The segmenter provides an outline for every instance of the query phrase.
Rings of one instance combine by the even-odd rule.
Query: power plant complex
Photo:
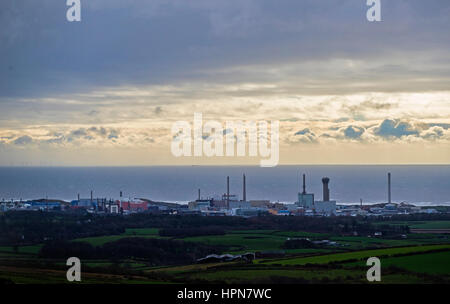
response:
[[[295,204],[305,210],[305,212],[312,212],[313,214],[332,215],[336,213],[336,201],[330,201],[330,196],[329,185],[330,179],[327,177],[322,178],[323,190],[323,201],[316,201],[314,198],[314,194],[310,194],[306,193],[306,176],[307,175],[303,174],[303,191],[298,194],[298,200]]]
[[[420,213],[434,213],[439,212],[432,208],[423,208],[405,203],[396,204],[392,202],[391,187],[391,173],[387,173],[387,202],[363,206],[362,199],[360,205],[337,204],[336,200],[331,200],[330,189],[330,177],[322,177],[322,200],[317,200],[314,193],[308,193],[306,187],[306,177],[304,173],[301,188],[297,195],[297,200],[292,203],[271,202],[265,199],[248,199],[247,192],[247,178],[245,174],[242,175],[242,200],[238,195],[230,193],[230,177],[226,176],[226,191],[220,196],[202,198],[201,189],[198,189],[198,195],[197,199],[186,204],[159,202],[143,198],[125,199],[121,190],[119,199],[94,198],[93,191],[90,192],[90,198],[80,198],[79,194],[77,199],[70,202],[55,200],[42,199],[29,201],[0,202],[0,212],[11,210],[39,210],[43,211],[62,210],[69,211],[82,210],[92,213],[112,214],[153,213],[188,215],[193,214],[208,216],[239,216],[248,217],[266,215],[296,216],[388,216],[397,214]]]
[[[189,210],[211,216],[215,215],[254,216],[266,214],[279,215],[316,216],[370,216],[412,213],[432,212],[434,210],[426,209],[403,203],[399,204],[392,203],[391,198],[391,173],[388,173],[387,190],[387,203],[368,205],[363,206],[362,199],[360,205],[337,205],[336,200],[331,200],[330,189],[330,177],[324,177],[321,179],[322,185],[322,200],[317,200],[314,193],[308,193],[306,189],[306,175],[303,174],[301,191],[297,195],[297,201],[293,203],[273,203],[268,200],[247,200],[247,193],[246,174],[243,175],[242,190],[242,199],[240,200],[237,194],[230,194],[230,177],[226,176],[226,191],[221,197],[216,199],[212,198],[202,199],[200,196],[200,189],[198,199],[189,203]]]
[[[264,214],[264,213],[280,215],[315,215],[328,216],[336,214],[336,201],[330,201],[329,178],[327,177],[322,178],[323,188],[323,197],[322,201],[316,201],[313,194],[306,193],[306,177],[303,173],[303,191],[298,194],[298,201],[293,204],[272,203],[268,200],[247,200],[246,185],[246,177],[244,173],[242,187],[243,191],[242,196],[242,200],[239,200],[238,195],[234,194],[230,194],[230,176],[226,177],[226,192],[222,195],[221,199],[215,199],[211,198],[203,199],[199,196],[197,200],[189,203],[189,210],[197,210],[209,215],[238,215],[247,216]]]

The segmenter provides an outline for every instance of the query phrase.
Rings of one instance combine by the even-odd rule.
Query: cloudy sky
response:
[[[382,22],[368,22],[366,0],[147,0],[82,0],[81,22],[67,22],[65,0],[2,0],[0,6],[0,165],[131,165],[259,163],[259,158],[173,158],[170,149],[172,124],[180,119],[192,122],[195,112],[202,113],[205,120],[280,120],[280,164],[325,164],[450,163],[450,0],[382,0]]]

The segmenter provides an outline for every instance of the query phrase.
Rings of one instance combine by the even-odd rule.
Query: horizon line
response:
[[[201,165],[197,164],[193,165],[185,164],[176,165],[164,164],[158,165],[0,165],[0,168],[103,168],[114,168],[137,167],[256,167],[265,168],[258,165],[246,164],[209,164]],[[330,163],[324,163],[322,164],[281,164],[274,167],[268,167],[267,169],[279,167],[296,166],[450,166],[450,163],[383,163],[379,164],[369,163],[352,163],[348,164]]]

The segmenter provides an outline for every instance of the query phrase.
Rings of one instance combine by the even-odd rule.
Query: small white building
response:
[[[116,214],[119,213],[119,206],[116,204],[111,204],[110,207],[110,213]]]

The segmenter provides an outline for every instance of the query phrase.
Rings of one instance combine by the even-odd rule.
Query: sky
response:
[[[67,22],[65,0],[2,0],[0,7],[0,165],[69,166],[182,165],[259,164],[260,157],[174,157],[169,149],[174,137],[171,128],[178,120],[192,123],[195,113],[202,113],[204,121],[280,121],[280,164],[450,164],[450,6],[448,0],[381,0],[381,22],[368,22],[366,0],[229,0],[225,1],[211,0],[81,0],[81,22]]]

